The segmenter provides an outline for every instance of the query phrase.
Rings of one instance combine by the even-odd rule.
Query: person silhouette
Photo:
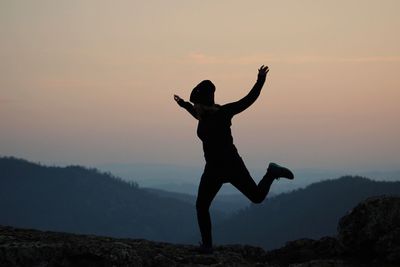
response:
[[[211,203],[223,184],[229,182],[254,203],[261,203],[266,197],[274,180],[281,177],[289,179],[294,179],[294,175],[290,170],[275,163],[269,163],[266,173],[258,184],[253,180],[234,144],[231,132],[231,119],[237,114],[243,111],[253,104],[259,96],[266,79],[269,70],[268,66],[262,65],[258,70],[258,74],[256,83],[247,95],[238,101],[222,105],[215,104],[214,100],[215,86],[210,80],[205,80],[199,83],[192,91],[190,95],[190,102],[187,102],[177,95],[174,95],[174,99],[180,107],[184,108],[198,121],[197,134],[202,142],[206,164],[200,181],[196,203],[196,207],[198,223],[202,239],[199,249],[200,253],[212,253],[213,249],[211,220],[209,210]]]

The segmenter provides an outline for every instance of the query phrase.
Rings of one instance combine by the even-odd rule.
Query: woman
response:
[[[211,222],[209,210],[212,201],[223,184],[229,182],[240,191],[254,203],[260,203],[264,200],[268,193],[271,185],[274,180],[280,177],[284,177],[290,179],[294,178],[293,173],[288,169],[280,166],[274,163],[270,163],[264,176],[257,186],[249,173],[233,142],[231,131],[231,121],[233,116],[243,111],[253,104],[258,97],[265,82],[269,67],[262,65],[258,71],[258,78],[256,83],[247,95],[239,101],[222,105],[215,104],[214,99],[215,86],[210,80],[204,80],[193,89],[190,96],[190,102],[185,101],[175,94],[174,98],[178,105],[186,109],[192,116],[198,120],[197,134],[203,144],[204,155],[206,162],[205,168],[199,186],[196,204],[198,222],[202,238],[202,243],[200,247],[200,252],[207,253],[212,253],[212,245]]]

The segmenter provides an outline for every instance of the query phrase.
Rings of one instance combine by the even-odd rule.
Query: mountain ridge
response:
[[[2,213],[0,224],[13,225],[19,227],[26,227],[47,230],[72,232],[73,233],[110,235],[116,237],[135,237],[152,239],[160,241],[179,242],[188,242],[185,237],[197,232],[195,210],[190,204],[174,199],[161,197],[141,189],[134,183],[128,183],[108,173],[102,173],[95,169],[90,169],[78,166],[57,167],[53,166],[45,166],[14,158],[1,158],[0,163],[0,209]],[[160,219],[164,224],[159,224]]]

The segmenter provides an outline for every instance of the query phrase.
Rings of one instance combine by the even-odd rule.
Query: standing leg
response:
[[[212,228],[209,210],[212,201],[222,186],[222,182],[218,181],[217,172],[212,168],[208,165],[206,165],[205,169],[200,182],[196,204],[198,222],[202,238],[202,242],[204,247],[212,249]]]

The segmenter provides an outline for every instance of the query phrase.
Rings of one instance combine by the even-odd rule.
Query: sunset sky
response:
[[[81,164],[90,166],[106,163],[154,163],[198,166],[204,164],[201,144],[196,135],[196,121],[173,101],[174,92],[187,100],[191,89],[202,80],[209,79],[217,86],[216,102],[222,104],[237,100],[247,94],[256,80],[258,67],[264,64],[270,67],[268,78],[260,97],[252,107],[234,118],[232,129],[236,146],[249,167],[263,168],[271,160],[294,168],[343,169],[364,170],[399,169],[400,159],[400,15],[400,0],[278,1],[162,1],[38,0],[32,1],[0,0],[0,155],[19,157],[51,164]]]

